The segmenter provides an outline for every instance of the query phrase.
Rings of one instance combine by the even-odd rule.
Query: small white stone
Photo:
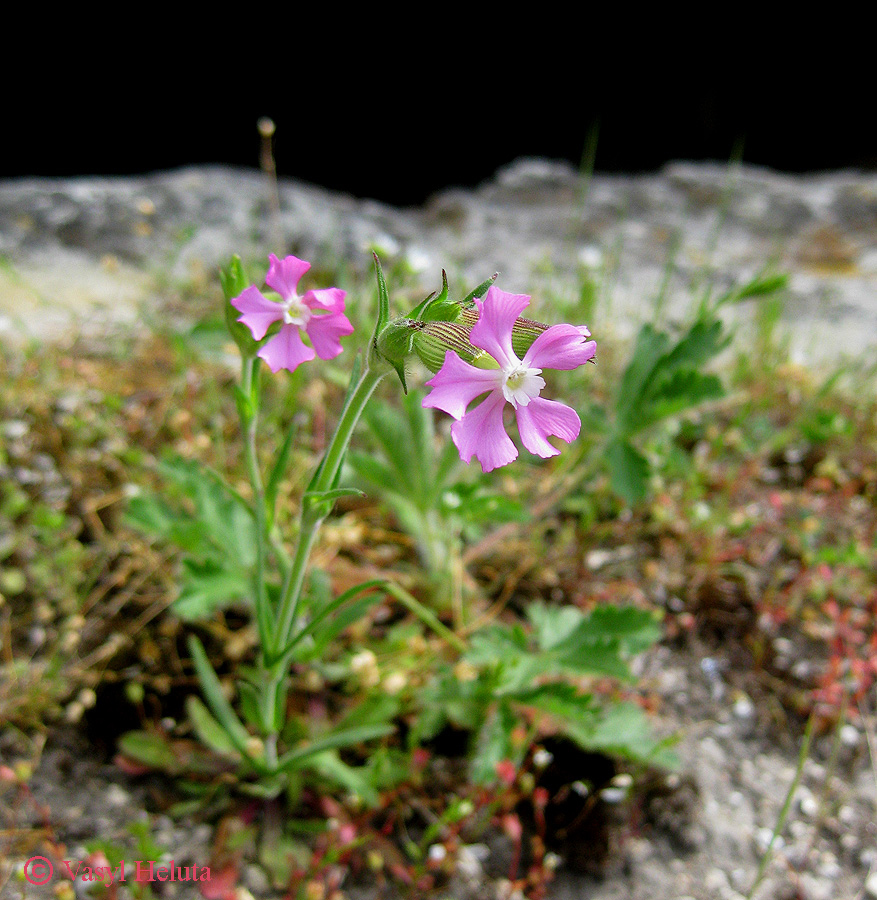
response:
[[[859,731],[854,725],[848,723],[841,727],[839,735],[841,743],[849,747],[856,747],[860,740],[861,735]]]
[[[107,804],[112,807],[122,807],[126,805],[130,802],[130,795],[120,786],[116,784],[111,784],[107,789],[105,797]]]
[[[708,891],[712,893],[726,889],[729,885],[728,878],[725,872],[717,868],[712,868],[706,874],[704,880],[704,885]]]
[[[778,850],[782,848],[784,844],[782,836],[778,835],[773,839],[773,829],[764,827],[757,830],[755,834],[755,842],[759,852],[766,852],[771,845],[771,840],[773,840],[773,849]]]
[[[799,800],[799,808],[802,814],[809,818],[813,818],[819,813],[820,805],[816,797],[808,790],[802,788]]]
[[[753,715],[755,708],[753,703],[749,697],[745,695],[741,695],[735,702],[733,706],[733,713],[736,718],[741,719],[749,719]]]

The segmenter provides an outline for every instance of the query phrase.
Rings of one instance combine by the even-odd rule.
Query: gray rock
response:
[[[782,318],[794,357],[803,362],[834,363],[843,355],[864,356],[877,347],[877,176],[853,171],[795,177],[753,167],[679,162],[654,175],[595,175],[587,181],[567,163],[522,158],[475,190],[444,190],[419,209],[397,209],[371,200],[359,200],[285,178],[279,181],[280,213],[272,216],[267,182],[259,172],[221,167],[201,167],[123,178],[27,179],[0,183],[0,332],[51,336],[67,330],[71,318],[88,329],[136,323],[141,304],[159,305],[162,281],[189,279],[194,272],[214,269],[234,252],[253,259],[288,251],[330,265],[339,261],[364,271],[370,266],[370,247],[379,247],[392,258],[406,258],[431,291],[443,267],[470,286],[497,270],[506,289],[576,298],[583,271],[598,281],[603,299],[591,328],[625,337],[654,313],[654,300],[670,264],[669,316],[683,316],[692,303],[691,284],[706,277],[722,291],[761,271],[770,262],[791,275]],[[757,300],[727,311],[750,332]]]

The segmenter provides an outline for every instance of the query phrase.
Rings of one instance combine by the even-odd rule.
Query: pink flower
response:
[[[261,348],[258,354],[275,373],[283,368],[293,371],[302,363],[318,356],[322,359],[332,359],[342,352],[340,338],[353,332],[353,327],[344,314],[345,292],[337,287],[309,291],[302,296],[297,293],[297,284],[302,275],[310,269],[310,264],[291,255],[281,260],[272,253],[269,257],[270,265],[264,282],[281,296],[279,301],[266,298],[255,286],[249,287],[230,302],[242,315],[237,319],[249,328],[255,340],[261,340],[274,322],[283,321],[280,331]],[[312,346],[308,346],[302,339],[302,333],[306,334]]]
[[[547,439],[554,435],[568,443],[577,438],[582,423],[575,411],[564,404],[542,398],[540,394],[545,382],[541,375],[543,367],[564,370],[575,369],[595,356],[596,343],[585,339],[591,335],[587,328],[561,324],[550,327],[538,336],[520,360],[512,347],[512,330],[520,314],[529,304],[529,296],[510,294],[492,286],[482,301],[476,300],[480,315],[469,336],[472,345],[486,351],[496,363],[496,368],[480,368],[463,361],[454,350],[449,350],[440,371],[426,384],[434,389],[423,401],[423,406],[441,409],[456,419],[451,428],[452,438],[463,460],[469,464],[473,455],[480,461],[484,473],[505,465],[517,458],[518,452],[503,426],[503,412],[507,402],[514,410],[522,443],[530,452],[545,459],[560,453]],[[477,397],[487,392],[489,396],[467,413],[466,407]]]

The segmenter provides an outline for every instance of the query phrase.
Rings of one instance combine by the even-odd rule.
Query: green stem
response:
[[[342,412],[335,432],[328,446],[318,471],[303,500],[297,546],[293,560],[284,584],[277,613],[273,647],[274,655],[279,654],[290,642],[296,619],[308,561],[319,529],[326,515],[325,506],[319,502],[319,494],[334,488],[354,429],[367,403],[378,384],[387,372],[374,372],[366,365]],[[308,494],[317,495],[315,502],[309,501]]]
[[[259,404],[259,394],[258,371],[259,361],[257,357],[245,357],[242,362],[241,390],[250,403],[242,413],[242,423],[244,434],[244,453],[246,466],[254,497],[253,502],[256,521],[256,569],[254,578],[256,618],[261,646],[268,646],[272,638],[270,617],[265,588],[265,547],[267,526],[264,488],[258,462],[257,439]]]

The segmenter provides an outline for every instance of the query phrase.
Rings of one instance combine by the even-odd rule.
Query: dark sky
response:
[[[335,80],[325,77],[332,69],[323,57],[292,58],[289,65],[275,65],[250,78],[238,77],[253,66],[220,67],[203,59],[197,72],[157,67],[148,78],[126,76],[126,70],[71,71],[40,96],[13,94],[6,106],[0,161],[0,177],[134,174],[209,162],[259,167],[258,117],[269,116],[276,121],[275,155],[279,174],[399,205],[419,204],[435,191],[451,185],[473,185],[489,177],[500,166],[522,155],[552,156],[579,164],[589,135],[597,134],[595,168],[599,171],[651,171],[673,159],[728,161],[740,145],[744,161],[792,172],[850,167],[877,168],[877,143],[868,104],[842,83],[802,77],[796,70],[770,80],[727,78],[713,82],[698,69],[670,78],[652,65],[635,71],[636,78],[620,79],[591,62],[550,66],[540,59],[492,62],[471,79],[458,60],[412,68],[411,59],[339,71]]]

